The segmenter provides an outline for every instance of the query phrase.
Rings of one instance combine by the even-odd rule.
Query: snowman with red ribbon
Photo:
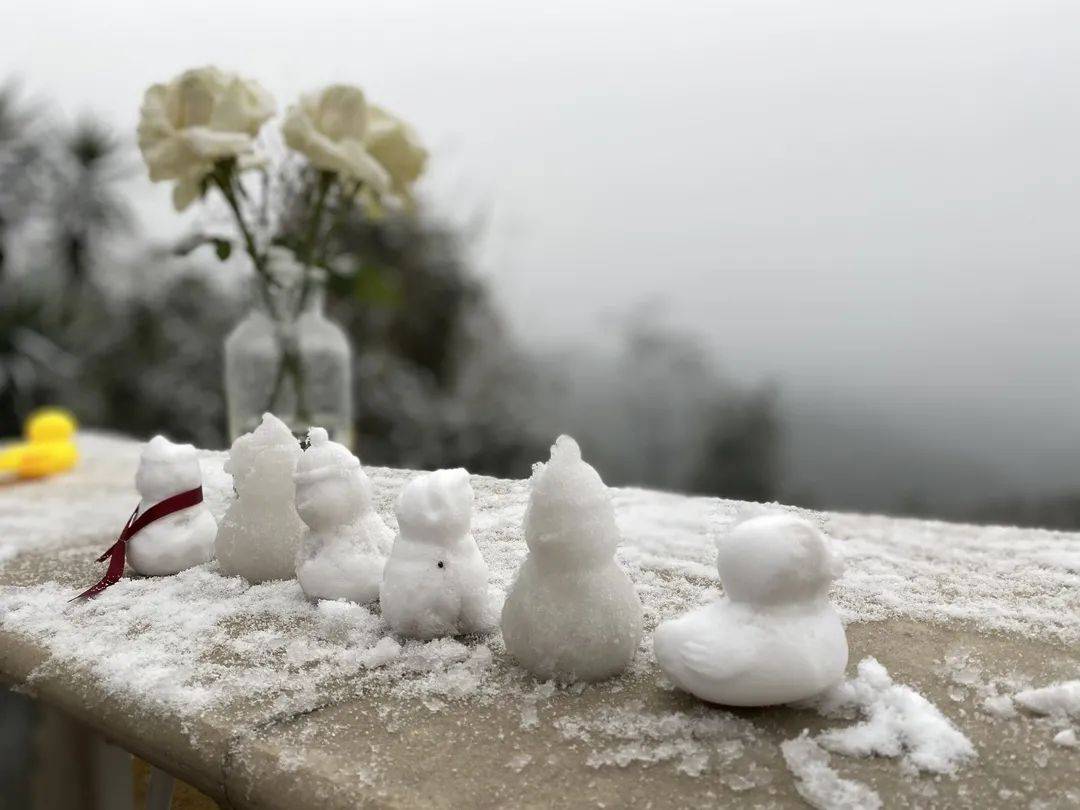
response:
[[[135,482],[141,500],[116,542],[97,561],[110,560],[107,572],[99,582],[76,598],[92,598],[119,580],[123,574],[125,559],[137,573],[149,576],[171,575],[213,559],[217,525],[203,498],[201,471],[194,446],[174,444],[160,435],[154,437],[143,449]]]

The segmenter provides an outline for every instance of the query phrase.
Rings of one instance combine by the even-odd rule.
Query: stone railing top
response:
[[[618,554],[643,599],[647,632],[630,673],[602,685],[561,687],[536,682],[506,658],[500,636],[403,642],[388,633],[376,606],[307,602],[295,580],[254,586],[218,574],[213,563],[162,579],[126,578],[89,604],[66,601],[101,572],[93,559],[111,543],[136,500],[133,480],[140,444],[89,432],[82,437],[83,463],[67,476],[0,487],[0,673],[94,725],[130,749],[235,806],[353,806],[365,800],[388,804],[624,804],[683,805],[736,800],[781,805],[843,794],[871,807],[875,796],[899,795],[912,804],[1066,798],[1080,753],[1069,747],[1069,691],[1052,694],[1065,708],[1040,718],[1011,699],[1023,690],[1080,679],[1080,537],[1071,534],[804,511],[835,539],[847,566],[833,593],[847,623],[852,655],[850,693],[865,696],[845,709],[867,722],[857,734],[837,732],[857,721],[837,719],[829,706],[738,711],[706,706],[673,690],[654,664],[649,633],[658,622],[717,596],[714,540],[738,518],[781,507],[627,489],[612,490],[623,543]],[[520,534],[529,484],[477,476],[474,533],[499,588],[507,588],[526,550]],[[233,495],[222,452],[201,457],[208,503],[219,519]],[[393,500],[412,472],[370,467],[379,513],[394,527]],[[952,728],[973,752],[929,750],[917,729]],[[802,728],[824,735],[799,740]]]

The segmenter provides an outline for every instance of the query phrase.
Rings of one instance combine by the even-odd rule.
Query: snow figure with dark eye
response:
[[[522,665],[540,678],[567,681],[598,681],[621,673],[633,659],[642,635],[642,606],[630,578],[613,557],[620,539],[609,491],[594,468],[582,460],[578,444],[568,436],[560,436],[551,450],[550,462],[536,465],[532,480],[532,491],[523,529],[529,552],[512,585],[502,613],[502,631],[507,650]]]
[[[363,604],[377,600],[386,557],[393,535],[372,506],[372,486],[359,461],[344,445],[330,441],[324,428],[312,428],[309,432],[309,447],[299,458],[294,475],[296,511],[307,527],[296,558],[296,576],[305,594],[312,599],[348,600]]]
[[[396,507],[399,529],[385,571],[380,593],[381,612],[393,631],[402,636],[421,639],[491,631],[497,623],[498,595],[491,592],[488,583],[489,571],[470,529],[474,495],[466,469],[451,469],[425,474],[409,482],[401,493]]]

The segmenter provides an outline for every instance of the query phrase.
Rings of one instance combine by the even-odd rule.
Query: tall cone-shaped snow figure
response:
[[[705,701],[735,706],[764,706],[791,702],[814,696],[842,680],[849,654],[843,624],[828,599],[829,584],[841,573],[842,564],[819,529],[792,514],[764,515],[742,522],[718,543],[718,571],[725,595],[713,603],[661,624],[654,634],[654,651],[659,665],[677,686]]]
[[[394,632],[411,638],[428,639],[440,636],[487,632],[497,626],[498,606],[488,586],[489,571],[470,529],[474,495],[466,469],[450,469],[419,476],[408,483],[399,497],[396,509],[399,531],[385,569],[380,595],[382,614]]]
[[[296,560],[296,575],[305,594],[311,599],[336,599],[367,603],[378,599],[380,582],[393,535],[373,508],[371,483],[357,459],[344,445],[329,441],[327,431],[322,428],[312,428],[309,432],[309,447],[300,457],[294,474],[296,510],[307,527]]]
[[[303,450],[285,423],[267,412],[256,430],[235,439],[224,470],[232,475],[237,496],[222,520],[217,539],[217,556],[222,573],[240,576],[253,583],[275,580],[291,579],[295,576],[296,556],[305,527],[295,509],[294,469]]]
[[[502,613],[502,631],[507,650],[518,662],[537,676],[545,679],[598,681],[622,672],[632,659],[642,636],[642,606],[631,581],[613,557],[620,538],[610,496],[598,473],[582,460],[578,444],[569,436],[560,436],[551,450],[550,462],[534,467],[531,496],[523,527],[529,552],[512,585]]]
[[[213,558],[217,525],[205,502],[200,502],[154,521],[137,533],[128,541],[126,551],[127,562],[138,574],[154,576],[172,575],[191,567],[207,562]],[[143,514],[156,504],[181,493],[202,487],[202,475],[195,449],[190,445],[173,444],[160,435],[154,437],[143,450],[136,476],[136,487],[140,495],[139,514]]]

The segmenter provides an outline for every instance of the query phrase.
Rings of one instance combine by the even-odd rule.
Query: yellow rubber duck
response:
[[[21,478],[35,478],[62,472],[74,466],[78,459],[78,452],[74,440],[77,424],[72,414],[59,408],[45,408],[30,414],[24,425],[25,441],[0,451],[0,471],[13,471]]]

